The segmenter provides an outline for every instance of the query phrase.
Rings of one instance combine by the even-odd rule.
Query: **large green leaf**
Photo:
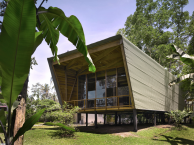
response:
[[[58,126],[64,128],[64,129],[69,130],[75,132],[75,130],[62,124],[63,123],[56,123],[46,122],[45,124],[49,125]]]
[[[38,31],[40,32],[35,32],[35,37],[34,48],[33,53],[34,53],[36,49],[42,42],[43,38],[42,31]]]
[[[58,49],[56,45],[57,45],[59,37],[59,31],[53,27],[52,22],[51,24],[51,20],[49,20],[47,16],[43,13],[44,14],[39,15],[39,18],[41,25],[40,27],[38,23],[37,26],[38,24],[38,29],[41,31],[43,31],[43,36],[45,39],[45,40],[50,47],[53,55],[55,55],[55,59],[57,59],[57,53]]]
[[[173,52],[173,54],[167,56],[167,58],[179,59],[184,63],[193,67],[194,67],[194,56],[191,56],[187,54],[179,48],[178,49],[176,45],[171,45],[171,49]]]
[[[4,109],[1,109],[0,112],[0,119],[4,127],[5,130],[6,128],[6,121]],[[3,133],[3,130],[1,124],[0,127],[0,133]]]
[[[27,131],[31,129],[33,125],[37,122],[43,113],[44,113],[45,109],[43,109],[41,110],[34,115],[28,119],[27,119],[23,125],[18,131],[16,135],[14,136],[12,144],[13,143],[17,140],[18,137],[22,135]]]
[[[56,7],[49,7],[48,10],[42,7],[41,7],[40,11],[45,12],[47,13],[40,13],[39,16],[40,16],[42,21],[46,23],[48,19],[51,22],[54,27],[54,28],[58,29],[61,33],[62,34],[67,37],[69,41],[73,43],[73,45],[75,45],[79,52],[80,52],[84,55],[85,59],[89,64],[89,71],[95,72],[96,70],[96,69],[90,56],[87,50],[84,33],[82,26],[79,20],[74,16],[73,15],[69,17],[69,18],[65,16],[64,12],[60,9]],[[50,28],[52,29],[50,25],[47,29]],[[43,21],[42,19],[43,17],[44,19]],[[49,23],[48,23],[49,25],[51,24]],[[57,55],[56,52],[55,55]],[[42,23],[41,24],[42,26]],[[55,57],[56,59],[56,56]]]
[[[35,6],[33,0],[27,0],[29,1],[21,0],[10,0],[5,12],[4,19],[2,26],[2,31],[0,37],[0,64],[2,72],[2,93],[4,97],[8,104],[8,105],[12,105],[21,91],[24,83],[28,75],[30,66],[31,56],[33,51],[34,45],[35,32],[36,16],[36,11]]]
[[[188,78],[194,79],[194,73],[189,73],[191,74],[184,75],[179,78],[176,79],[170,82],[169,85],[171,86],[180,82],[186,79],[190,79]]]
[[[33,0],[10,0],[5,12],[2,27],[0,38],[0,63],[2,74],[2,83],[1,87],[3,96],[7,103],[9,107],[9,111],[11,111],[11,107],[13,103],[16,99],[18,95],[21,91],[24,83],[28,75],[30,67],[31,56],[33,52],[34,48],[35,29],[36,23],[36,10],[35,5]],[[10,131],[10,124],[10,113],[9,114],[8,127],[8,136]]]

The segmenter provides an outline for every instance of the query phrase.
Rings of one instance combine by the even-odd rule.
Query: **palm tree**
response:
[[[45,99],[49,99],[49,94],[50,88],[48,84],[44,84],[41,88],[42,94],[41,98],[42,100]]]

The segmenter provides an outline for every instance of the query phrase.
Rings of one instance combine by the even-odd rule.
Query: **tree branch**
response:
[[[38,6],[38,11],[42,5],[43,4],[45,0],[43,0],[39,7]],[[48,0],[45,1],[47,2]]]

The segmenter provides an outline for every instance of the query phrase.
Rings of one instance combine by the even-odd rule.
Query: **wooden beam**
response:
[[[115,47],[110,49],[109,49],[104,52],[96,57],[93,61],[94,65],[96,63],[105,57],[109,55],[110,55],[111,52],[120,47]],[[80,71],[80,73],[84,72],[88,67],[87,63],[84,63],[87,65],[83,65],[83,66]]]
[[[100,67],[96,67],[97,70],[101,70],[100,69],[113,67],[115,65],[122,62],[122,58],[119,58],[121,59],[116,59],[118,60],[114,61],[113,62],[106,65]],[[86,73],[88,70],[86,70],[84,71],[79,73],[79,75],[82,74]]]
[[[66,66],[67,69],[72,69],[69,67],[72,67],[75,62],[76,64],[77,60],[73,60],[69,62]]]
[[[71,100],[73,92],[77,79],[77,73],[76,71],[76,75],[74,83],[72,89],[70,96],[69,102]]]
[[[108,48],[120,45],[120,40],[116,40],[118,41],[115,41],[108,43],[104,45],[98,46],[88,50],[89,53],[93,53],[103,50],[108,49]],[[83,56],[84,55],[79,52],[76,53],[68,56],[66,56],[62,58],[61,57],[59,61],[60,63],[70,60]],[[57,64],[57,60],[56,62],[53,62],[53,65]]]
[[[57,84],[59,89],[59,93],[60,97],[59,95],[58,98],[61,97],[62,104],[63,106],[63,100],[60,86],[58,80],[58,78],[53,65],[52,66],[52,67],[54,74],[56,77]],[[59,100],[60,100],[60,99],[59,98]]]
[[[129,89],[129,94],[131,98],[132,105],[135,109],[134,99],[133,95],[132,90],[130,79],[129,72],[127,65],[127,59],[126,61],[125,51],[122,43],[121,45],[120,45],[123,58],[123,61],[126,75]]]

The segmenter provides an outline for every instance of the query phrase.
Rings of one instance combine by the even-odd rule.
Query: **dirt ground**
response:
[[[96,130],[94,126],[90,126],[86,127],[87,126],[81,126],[77,127],[80,131],[81,132],[86,132],[100,134],[110,134],[117,135],[123,137],[133,136],[134,137],[139,137],[137,136],[132,133],[134,128],[133,125],[116,125],[118,126],[112,125],[98,125],[98,129],[97,127]],[[144,130],[149,129],[149,127],[155,127],[151,124],[142,124],[138,125],[138,132]],[[173,127],[173,125],[156,125],[157,128],[169,128]]]

